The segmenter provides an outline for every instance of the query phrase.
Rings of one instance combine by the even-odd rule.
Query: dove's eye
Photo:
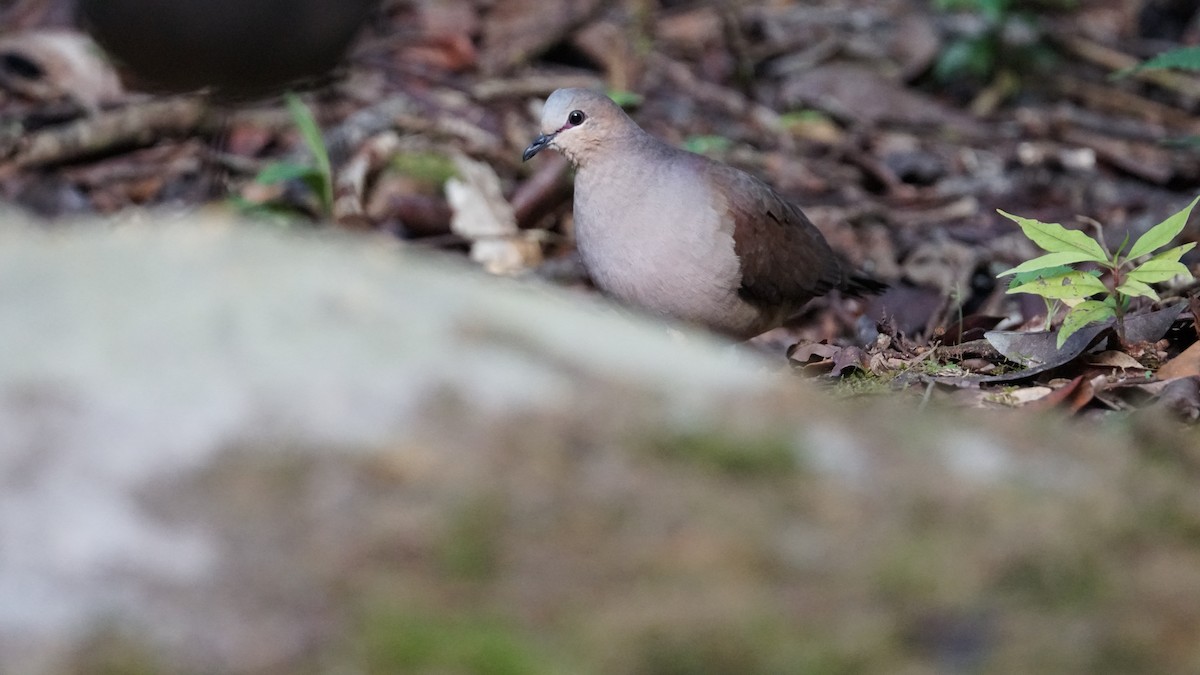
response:
[[[579,110],[570,112],[567,119],[568,123],[574,126],[578,126],[584,122],[586,118],[585,114]]]

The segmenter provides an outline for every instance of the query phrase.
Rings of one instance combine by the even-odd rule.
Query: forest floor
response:
[[[584,86],[610,90],[648,132],[748,170],[800,205],[843,256],[892,285],[887,293],[867,301],[834,297],[814,301],[800,323],[756,339],[787,358],[790,367],[845,394],[893,393],[975,407],[1059,408],[1073,414],[1098,415],[1156,406],[1191,424],[1200,418],[1200,356],[1196,320],[1200,307],[1195,283],[1163,283],[1157,300],[1134,298],[1121,337],[1111,321],[1087,327],[1059,349],[1045,332],[1047,306],[1037,295],[1010,294],[1002,272],[1042,253],[1002,211],[1093,233],[1099,222],[1106,242],[1132,241],[1200,195],[1200,147],[1185,140],[1200,135],[1200,78],[1178,71],[1149,71],[1114,79],[1114,73],[1169,49],[1200,41],[1195,3],[1134,0],[927,3],[914,0],[714,3],[575,0],[423,0],[387,2],[356,42],[339,75],[300,95],[316,116],[331,163],[326,173],[282,96],[233,101],[145,92],[131,73],[117,71],[71,32],[70,5],[60,0],[9,0],[0,12],[0,201],[51,219],[149,208],[238,210],[298,227],[334,227],[389,235],[417,246],[465,252],[495,273],[543,276],[565,284],[587,287],[572,255],[570,169],[557,155],[521,163],[521,151],[536,134],[540,102],[557,87]],[[1177,243],[1200,242],[1200,224],[1183,228]],[[1195,273],[1200,254],[1192,250],[1181,261]]]

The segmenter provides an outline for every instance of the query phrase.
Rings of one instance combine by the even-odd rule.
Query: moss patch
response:
[[[358,638],[360,664],[366,673],[424,673],[476,675],[536,675],[564,672],[550,665],[552,660],[531,637],[512,624],[496,617],[470,614],[450,615],[391,609],[369,612],[361,622]]]
[[[661,437],[651,442],[651,447],[655,453],[671,459],[687,461],[728,474],[743,476],[757,476],[787,474],[793,472],[798,466],[795,449],[785,440],[777,436],[737,437],[716,432],[698,432],[672,435]]]

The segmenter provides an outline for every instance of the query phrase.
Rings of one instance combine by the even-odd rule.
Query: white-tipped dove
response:
[[[598,288],[618,299],[660,315],[700,325],[741,340],[781,325],[811,299],[838,288],[852,295],[880,292],[886,285],[850,271],[804,214],[761,181],[740,170],[669,145],[646,133],[604,94],[582,89],[558,89],[546,100],[541,121],[541,133],[523,153],[526,161],[548,146],[562,152],[575,168],[574,229],[581,258]]]

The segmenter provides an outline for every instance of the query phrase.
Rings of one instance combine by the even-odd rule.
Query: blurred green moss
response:
[[[358,638],[362,666],[366,673],[395,673],[441,675],[549,675],[565,672],[549,665],[553,660],[543,652],[532,638],[502,619],[482,614],[449,615],[393,609],[371,612],[362,621]]]
[[[715,432],[697,432],[667,435],[653,440],[650,445],[656,453],[667,458],[686,461],[732,475],[751,476],[786,474],[795,470],[798,466],[795,449],[783,438],[769,435],[757,437],[737,437]]]

